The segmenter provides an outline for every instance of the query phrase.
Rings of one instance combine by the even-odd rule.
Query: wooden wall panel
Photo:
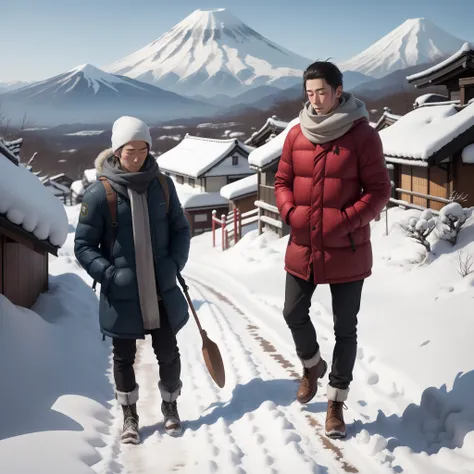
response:
[[[3,292],[6,297],[14,304],[29,308],[34,304],[40,294],[48,289],[48,254],[45,252],[41,254],[12,241],[6,241],[4,245],[4,271]]]
[[[428,169],[425,167],[412,166],[412,191],[419,193],[428,194]],[[428,203],[427,199],[413,196],[413,203],[424,207],[428,207]]]
[[[400,169],[400,188],[408,191],[412,191],[412,166],[402,165]],[[411,203],[412,199],[411,195],[401,193],[399,199]]]

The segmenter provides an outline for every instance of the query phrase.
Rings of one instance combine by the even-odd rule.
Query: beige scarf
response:
[[[129,187],[127,189],[131,204],[132,222],[135,251],[137,279],[140,303],[144,327],[147,330],[152,330],[160,327],[160,316],[154,267],[154,261],[152,247],[147,198],[147,192],[139,193]]]
[[[309,102],[306,103],[299,116],[301,129],[304,136],[313,143],[318,144],[326,143],[334,140],[342,136],[349,131],[353,124],[356,120],[364,117],[368,119],[369,115],[367,111],[364,103],[349,93],[343,92],[339,106],[327,115],[317,115]]]

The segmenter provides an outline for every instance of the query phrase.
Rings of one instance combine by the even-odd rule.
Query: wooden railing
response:
[[[229,248],[232,240],[235,245],[242,237],[242,228],[258,220],[258,208],[241,214],[239,208],[233,208],[235,209],[227,214],[222,214],[220,219],[216,217],[217,210],[212,210],[212,229],[213,247],[216,247],[216,231],[220,225],[221,231],[221,245],[223,251]]]

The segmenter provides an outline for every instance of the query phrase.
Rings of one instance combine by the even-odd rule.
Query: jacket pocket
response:
[[[348,232],[348,236],[351,246],[353,252],[356,252],[356,248],[354,240],[352,235],[351,232]],[[349,218],[347,213],[345,209],[342,209],[342,211],[346,217],[349,222]]]

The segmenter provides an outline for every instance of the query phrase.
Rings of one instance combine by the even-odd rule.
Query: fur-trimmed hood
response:
[[[97,173],[101,173],[103,170],[103,165],[106,160],[110,157],[114,155],[113,149],[112,148],[108,148],[108,149],[102,151],[97,157],[94,161],[94,165],[97,172]]]

